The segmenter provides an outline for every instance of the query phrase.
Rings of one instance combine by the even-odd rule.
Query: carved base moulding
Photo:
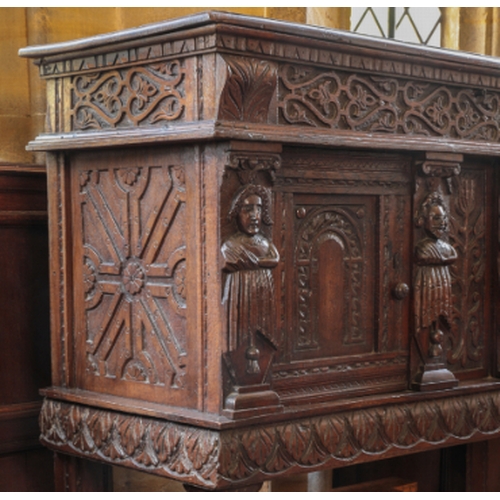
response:
[[[276,424],[256,425],[243,429],[214,430],[185,425],[157,418],[146,417],[53,400],[45,399],[40,417],[41,442],[57,451],[74,454],[171,478],[208,489],[219,489],[249,485],[285,475],[339,467],[421,451],[500,436],[500,393],[496,391],[458,397],[442,397],[402,404],[388,405],[297,419]]]

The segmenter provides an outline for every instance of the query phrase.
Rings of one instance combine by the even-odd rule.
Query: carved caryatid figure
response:
[[[243,343],[250,347],[255,345],[255,335],[258,331],[276,345],[276,337],[274,315],[274,284],[271,268],[275,267],[279,260],[279,254],[275,246],[261,231],[261,224],[272,225],[270,213],[270,191],[261,185],[248,184],[240,189],[234,197],[229,214],[230,219],[236,219],[238,230],[225,241],[221,249],[224,260],[224,270],[228,273],[225,285],[223,301],[227,306],[230,347],[234,349]]]
[[[415,310],[416,330],[417,336],[422,329],[428,329],[430,337],[429,354],[431,358],[439,358],[443,352],[442,343],[445,337],[439,325],[444,321],[447,326],[451,318],[452,300],[452,285],[449,267],[457,258],[457,254],[454,248],[444,240],[448,231],[448,217],[442,196],[436,191],[427,196],[420,208],[417,218],[417,226],[424,227],[427,236],[417,243],[415,255],[417,267],[415,283]]]

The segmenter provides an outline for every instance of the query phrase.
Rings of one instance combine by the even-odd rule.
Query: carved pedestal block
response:
[[[497,158],[500,154],[500,64],[494,59],[373,39],[346,33],[222,13],[208,13],[94,38],[23,50],[21,55],[35,58],[48,89],[48,129],[28,146],[48,153],[53,375],[42,411],[42,442],[57,451],[167,476],[202,489],[254,488],[264,480],[499,436],[500,389],[497,328],[498,256]]]

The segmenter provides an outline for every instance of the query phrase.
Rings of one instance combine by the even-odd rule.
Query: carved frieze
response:
[[[266,56],[296,64],[300,63],[315,66],[348,69],[361,72],[379,73],[391,76],[398,76],[429,81],[435,81],[447,84],[469,85],[473,87],[487,87],[495,89],[500,88],[500,78],[493,75],[453,70],[436,65],[406,62],[368,55],[361,55],[337,49],[319,48],[284,42],[264,40],[252,37],[224,35],[217,38],[217,46],[222,49],[236,50],[259,57]]]
[[[141,166],[106,170],[82,170],[79,176],[83,239],[83,263],[82,273],[85,327],[86,369],[89,375],[177,388],[182,387],[186,361],[185,341],[186,303],[185,279],[186,269],[186,249],[183,235],[185,191],[183,166],[159,167]],[[153,189],[155,183],[161,190]]]
[[[429,401],[415,401],[340,412],[312,417],[304,417],[275,424],[256,425],[241,429],[216,431],[167,421],[49,400],[45,400],[40,417],[41,441],[55,450],[78,454],[84,457],[129,467],[210,488],[252,483],[279,476],[288,471],[302,472],[343,466],[366,461],[367,457],[392,457],[429,448],[460,443],[467,439],[491,438],[500,435],[500,396],[498,392],[484,392],[457,397],[435,398]]]
[[[72,78],[70,87],[71,103],[69,114],[71,122],[71,130],[99,130],[109,128],[131,127],[143,125],[161,126],[169,122],[181,119],[186,105],[184,86],[185,71],[181,59],[106,72],[79,75]]]
[[[45,400],[40,416],[41,441],[48,446],[71,453],[79,453],[85,457],[151,472],[205,487],[213,487],[216,481],[219,446],[217,432],[144,417],[96,409],[89,407]]]
[[[69,74],[94,72],[106,69],[115,69],[127,66],[136,66],[144,64],[155,64],[165,60],[169,60],[198,51],[209,49],[215,45],[215,37],[212,33],[199,36],[142,45],[138,47],[127,47],[117,51],[113,50],[81,57],[75,57],[53,62],[45,62],[40,65],[40,74],[44,77],[55,77]]]
[[[124,45],[120,50],[104,49],[101,53],[84,56],[72,56],[56,61],[43,61],[40,65],[40,74],[44,77],[56,77],[75,73],[92,72],[103,69],[112,69],[128,66],[153,63],[182,56],[211,52],[215,49],[221,52],[260,59],[272,59],[290,63],[344,69],[364,73],[368,72],[421,80],[474,87],[500,88],[500,78],[492,74],[485,73],[481,74],[473,70],[467,71],[418,62],[404,62],[386,57],[365,54],[359,55],[338,47],[329,48],[324,44],[317,46],[303,46],[299,43],[291,43],[280,40],[271,40],[242,34],[218,33],[212,31],[182,38],[165,36],[166,40],[132,47]],[[29,56],[36,57],[37,53]]]
[[[323,71],[305,66],[283,65],[279,72],[280,82],[278,104],[281,111],[279,123],[362,132],[412,135],[496,142],[500,139],[500,123],[498,116],[500,93],[494,90],[482,91],[398,78],[394,76],[374,76],[337,70]]]
[[[473,436],[492,436],[500,431],[500,421],[498,414],[500,407],[500,399],[497,394],[460,397],[348,412],[285,423],[273,426],[262,426],[243,431],[234,431],[223,434],[221,446],[221,476],[235,482],[254,477],[271,476],[287,470],[303,468],[309,471],[315,467],[322,468],[343,466],[360,461],[367,455],[383,458],[386,453],[393,456],[431,445],[451,443]]]

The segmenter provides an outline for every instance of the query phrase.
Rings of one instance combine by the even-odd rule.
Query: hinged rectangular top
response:
[[[447,65],[460,66],[465,70],[470,70],[471,65],[493,77],[492,71],[500,75],[500,62],[496,58],[475,54],[412,44],[381,38],[376,38],[347,31],[262,18],[218,11],[209,11],[192,15],[124,30],[66,42],[23,48],[19,50],[19,56],[38,59],[38,63],[48,60],[59,60],[76,54],[81,55],[113,49],[141,44],[150,39],[159,40],[163,37],[174,37],[183,38],[191,30],[205,31],[236,32],[247,29],[260,34],[263,38],[272,39],[283,35],[301,39],[301,45],[307,45],[314,43],[328,43],[342,46],[346,51],[350,48],[367,49],[371,53],[384,52],[386,56],[396,57],[401,54],[406,58],[424,58],[427,63],[442,62]]]
[[[35,58],[42,77],[50,81],[48,99],[49,128],[28,148],[40,150],[110,147],[116,145],[227,139],[349,147],[428,150],[462,154],[473,153],[500,155],[500,61],[495,58],[410,44],[348,32],[222,12],[207,12],[137,28],[51,45],[21,49],[20,56]]]

